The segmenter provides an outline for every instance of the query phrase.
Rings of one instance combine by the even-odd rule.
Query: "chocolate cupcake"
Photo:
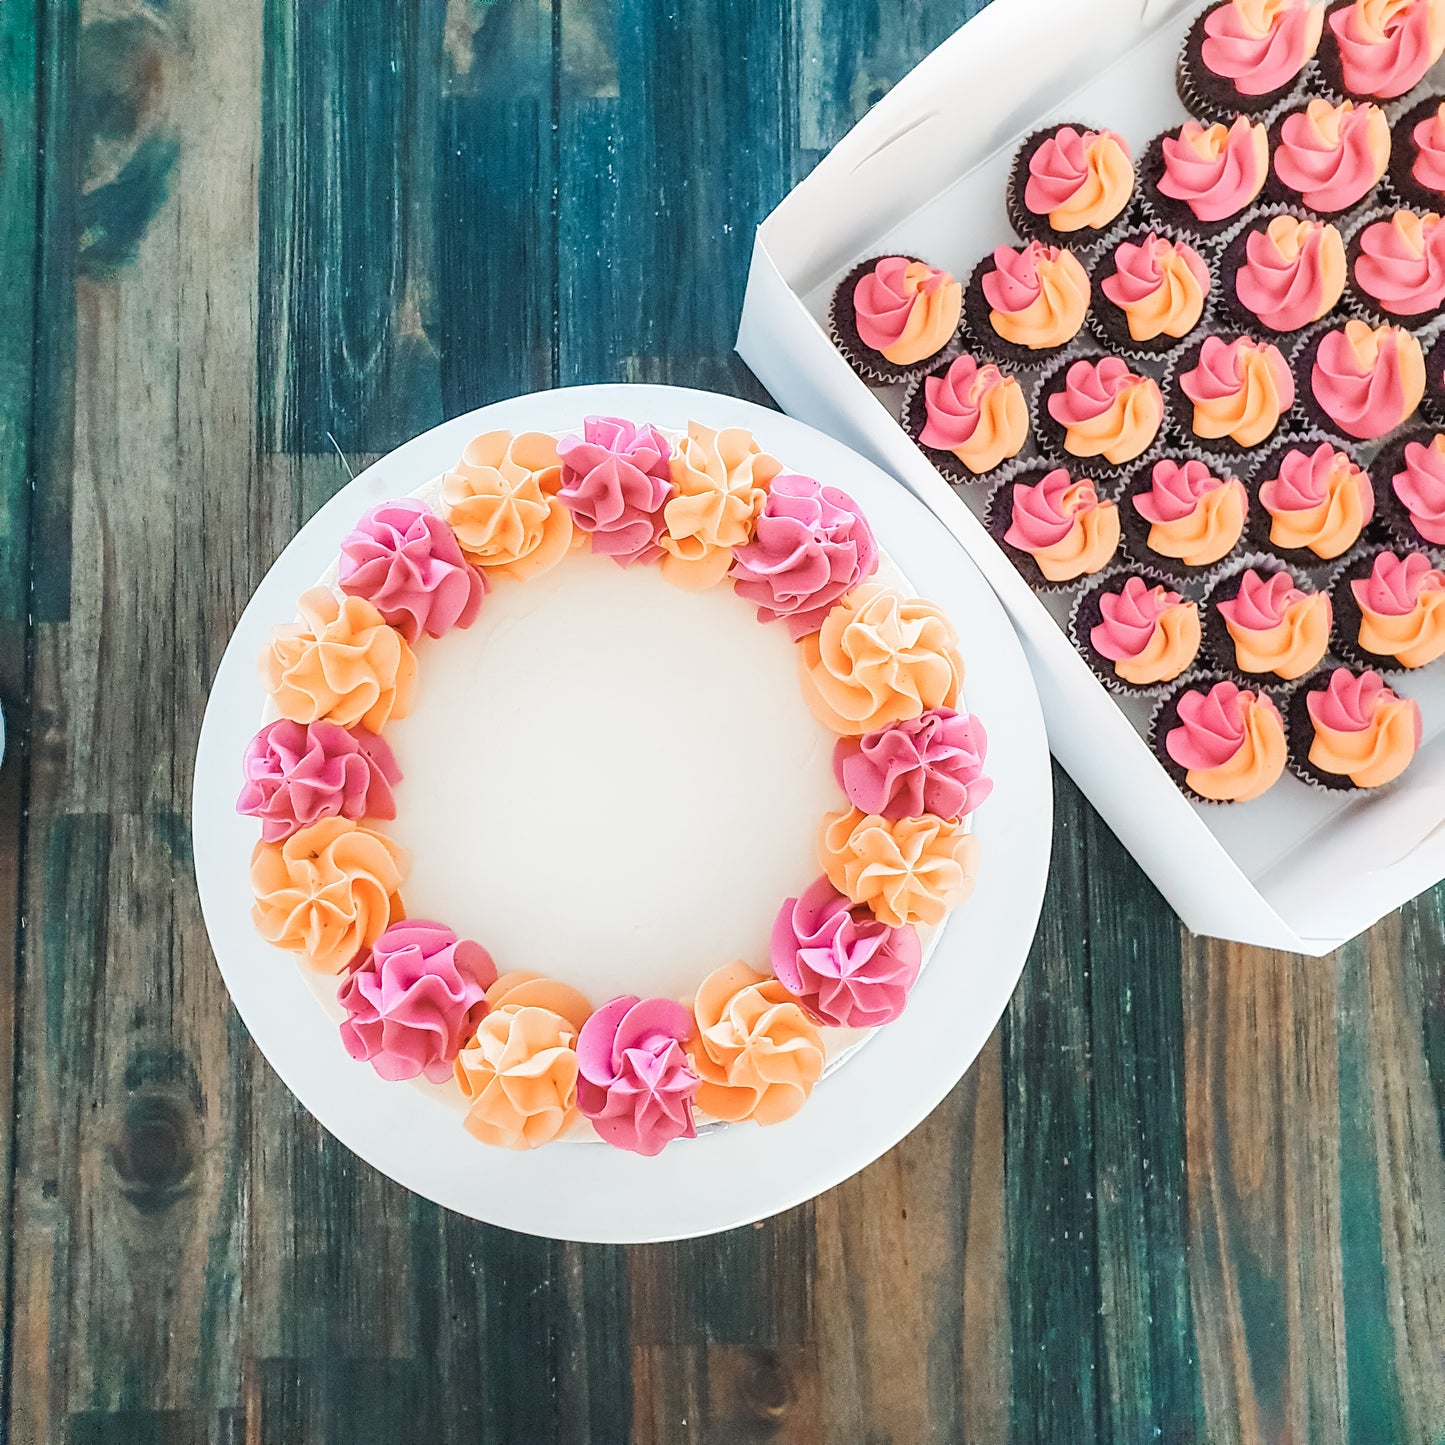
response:
[[[1310,674],[1320,665],[1329,649],[1334,611],[1329,593],[1314,590],[1309,580],[1268,555],[1252,553],[1232,566],[1210,589],[1204,605],[1204,648],[1207,658],[1221,670],[1253,684],[1291,682]]]
[[[1138,459],[1153,445],[1163,421],[1164,405],[1158,383],[1151,377],[1134,370],[1123,357],[1091,355],[1064,359],[1041,379],[1035,405],[1035,427],[1041,449],[1060,451],[1094,469],[1096,475],[1117,476],[1119,469]]]
[[[1324,218],[1342,215],[1360,205],[1370,203],[1388,167],[1391,147],[1390,127],[1384,112],[1375,104],[1345,100],[1335,104],[1318,97],[1275,121],[1270,133],[1272,160],[1271,198],[1298,205]]]
[[[1445,558],[1445,433],[1430,427],[1416,427],[1398,436],[1379,453],[1373,466],[1377,507],[1381,520],[1393,538],[1406,549],[1423,548]]]
[[[1259,459],[1251,478],[1252,508],[1249,530],[1250,541],[1258,549],[1272,551],[1292,565],[1316,569],[1346,554],[1359,540],[1374,514],[1374,491],[1369,477],[1344,447],[1319,434],[1308,434],[1279,444]]]
[[[1384,672],[1408,671],[1429,665],[1445,655],[1445,574],[1425,552],[1366,550],[1343,565],[1334,582],[1340,652],[1347,661]]]
[[[1201,644],[1201,625],[1198,605],[1170,588],[1164,578],[1142,569],[1118,569],[1097,580],[1080,598],[1070,618],[1070,632],[1076,646],[1097,675],[1112,690],[1127,695],[1159,695],[1165,687],[1195,664]]]
[[[963,289],[950,273],[909,256],[885,256],[864,261],[852,269],[835,290],[830,309],[830,332],[836,346],[859,374],[873,385],[910,381],[957,351]]]
[[[1010,221],[1022,237],[1039,239],[1053,245],[1089,249],[1125,212],[1134,194],[1135,176],[1131,152],[1125,140],[1115,132],[1061,124],[1034,133],[1025,140],[1015,158],[1006,193],[1006,205]]]
[[[1151,721],[1150,742],[1157,758],[1186,796],[1211,803],[1243,803],[1264,795],[1285,773],[1288,754],[1285,722],[1276,704],[1267,693],[1216,675],[1191,673],[1162,700]]]
[[[1089,316],[1094,331],[1109,348],[1138,356],[1163,355],[1172,351],[1207,320],[1212,282],[1208,266],[1195,248],[1179,234],[1162,229],[1133,229],[1111,238],[1094,267],[1093,288],[1094,304]]]
[[[1048,359],[1079,335],[1088,313],[1091,299],[1089,276],[1074,252],[1031,239],[1018,248],[999,246],[973,270],[964,294],[964,318],[970,336],[986,351],[1003,360],[1036,365]]]
[[[1402,326],[1385,324],[1376,327],[1355,318],[1338,325],[1325,324],[1301,338],[1294,353],[1294,367],[1303,418],[1311,425],[1337,431],[1357,441],[1370,442],[1382,439],[1413,418],[1425,393],[1426,369],[1420,341]]]
[[[1120,503],[1123,534],[1130,558],[1178,585],[1189,586],[1209,577],[1214,569],[1232,553],[1243,535],[1249,506],[1247,490],[1234,465],[1222,465],[1214,458],[1208,463],[1168,446],[1134,473]]]
[[[1320,45],[1325,7],[1321,0],[1288,0],[1274,7],[1263,7],[1248,0],[1224,0],[1199,14],[1186,36],[1176,69],[1176,87],[1186,107],[1197,117],[1210,121],[1229,121],[1237,112],[1261,118],[1292,95]]]
[[[1019,454],[1027,443],[1029,432],[1028,404],[1019,381],[990,362],[981,362],[966,352],[909,385],[902,404],[901,424],[934,466],[954,483],[976,482]]]
[[[1315,786],[1334,791],[1377,788],[1399,777],[1411,763],[1422,741],[1423,727],[1419,704],[1396,694],[1373,668],[1358,672],[1341,665],[1297,687],[1286,708],[1291,770]]]
[[[1425,391],[1421,409],[1422,419],[1435,424],[1445,423],[1445,334],[1441,334],[1430,346],[1425,356]]]
[[[1394,121],[1389,179],[1392,188],[1404,205],[1417,211],[1438,213],[1445,209],[1445,96],[1431,92]]]
[[[1358,222],[1348,245],[1350,297],[1355,309],[1378,322],[1393,322],[1417,329],[1445,312],[1445,223],[1438,214],[1398,209],[1391,212],[1370,212]]]
[[[1342,0],[1329,9],[1325,39],[1319,50],[1319,69],[1327,88],[1355,100],[1394,100],[1417,86],[1441,54],[1445,39],[1432,0],[1406,0],[1400,4],[1381,6],[1377,0]]]
[[[1264,190],[1269,174],[1269,143],[1267,127],[1240,115],[1229,125],[1222,122],[1206,125],[1192,119],[1177,130],[1156,135],[1146,150],[1140,166],[1141,200],[1150,220],[1206,241],[1217,238],[1233,227]]]
[[[1226,238],[1219,262],[1218,297],[1222,315],[1247,332],[1269,335],[1293,333],[1326,318],[1340,301],[1346,285],[1346,248],[1339,230],[1331,223],[1314,218],[1297,209],[1278,206],[1259,209]]]
[[[1296,399],[1294,375],[1278,346],[1246,335],[1212,335],[1187,347],[1174,364],[1165,382],[1171,416],[1180,434],[1202,449],[1213,452],[1232,452],[1268,444],[1289,418]]]
[[[1101,495],[1093,479],[1061,467],[1031,467],[1002,482],[991,496],[985,521],[994,539],[1035,591],[1068,589],[1084,578],[1102,571],[1115,560],[1120,540],[1119,514],[1115,502]]]

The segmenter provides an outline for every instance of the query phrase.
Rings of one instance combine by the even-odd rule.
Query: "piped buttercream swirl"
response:
[[[1245,239],[1245,260],[1235,273],[1235,289],[1239,302],[1274,332],[1294,331],[1324,317],[1340,301],[1346,282],[1346,254],[1343,239],[1333,224],[1286,214],[1272,217],[1264,227],[1252,230]]]
[[[1165,747],[1171,759],[1186,772],[1186,783],[1199,796],[1221,802],[1244,802],[1264,794],[1282,775],[1286,766],[1287,748],[1283,721],[1276,706],[1267,696],[1222,680],[1204,692],[1194,688],[1180,696],[1177,706],[1179,722],[1165,734]]]
[[[962,287],[949,272],[916,260],[895,256],[883,258],[855,284],[853,300],[857,330],[863,342],[896,366],[911,366],[936,354],[946,346],[956,332],[962,312]]]
[[[1424,358],[1419,339],[1401,327],[1385,325],[1372,329],[1366,322],[1352,319],[1326,333],[1319,342],[1311,372],[1311,385],[1316,402],[1338,427],[1355,439],[1370,440],[1382,437],[1408,419],[1415,412],[1424,395],[1426,378]]]
[[[1367,225],[1360,237],[1360,252],[1353,271],[1358,285],[1387,314],[1409,318],[1436,311],[1445,305],[1445,228],[1438,214],[1397,210],[1390,218]]]
[[[1131,504],[1150,525],[1147,542],[1153,552],[1179,560],[1192,567],[1208,566],[1229,554],[1242,535],[1249,503],[1243,483],[1235,477],[1216,477],[1202,462],[1191,458],[1181,464],[1165,457],[1154,464],[1148,489],[1135,493]]]
[[[1136,686],[1149,686],[1174,679],[1187,669],[1197,656],[1202,638],[1197,605],[1161,585],[1151,585],[1138,576],[1128,578],[1118,591],[1105,591],[1098,600],[1100,620],[1090,628],[1090,643],[1101,656],[1111,661],[1118,677]]]
[[[973,811],[988,797],[993,785],[983,772],[987,748],[986,733],[978,717],[938,708],[857,738],[840,738],[834,749],[834,772],[850,803],[865,814],[876,814],[893,819],[929,813],[952,822]]]
[[[1024,448],[1029,432],[1028,408],[1019,382],[992,363],[979,364],[970,354],[956,358],[943,376],[928,376],[923,383],[926,420],[918,438],[923,445],[950,452],[975,475],[989,471]]]
[[[1010,524],[1003,537],[1007,544],[1030,554],[1047,580],[1059,583],[1101,570],[1115,554],[1120,540],[1120,520],[1115,502],[1099,500],[1093,481],[1082,479],[1076,482],[1065,468],[1054,468],[1036,484],[1014,483],[1010,490]]]
[[[1436,434],[1427,445],[1413,440],[1405,445],[1402,469],[1393,475],[1392,485],[1414,528],[1426,542],[1445,546],[1445,435]]]
[[[1367,474],[1344,453],[1323,441],[1310,452],[1296,446],[1285,451],[1274,476],[1264,480],[1259,487],[1260,503],[1271,516],[1270,544],[1289,550],[1307,549],[1326,560],[1339,556],[1355,543],[1374,512],[1373,490]]]
[[[1123,211],[1134,191],[1134,172],[1129,149],[1123,138],[1110,131],[1095,132],[1066,125],[1057,128],[1030,156],[1023,203],[1032,214],[1046,217],[1053,230],[1064,233],[1106,227]]]
[[[1308,208],[1326,213],[1337,213],[1359,203],[1380,180],[1388,167],[1391,141],[1388,120],[1378,106],[1346,100],[1337,105],[1316,97],[1303,110],[1287,116],[1281,124],[1280,141],[1274,156],[1275,173],[1283,184],[1298,194]]]
[[[1266,576],[1250,568],[1241,573],[1237,594],[1216,604],[1235,648],[1236,666],[1249,674],[1274,674],[1284,680],[1295,680],[1316,668],[1327,651],[1332,621],[1332,607],[1328,593],[1307,593],[1296,587],[1289,573],[1282,571]]]
[[[1331,12],[1328,22],[1335,37],[1345,87],[1356,94],[1392,100],[1413,88],[1440,56],[1445,45],[1445,20],[1434,0],[1355,0]]]
[[[992,253],[992,269],[984,274],[980,286],[990,310],[989,323],[1001,339],[1034,351],[1061,346],[1077,335],[1085,320],[1090,300],[1090,281],[1080,261],[1071,251],[1030,240],[1018,249],[1000,245]]]
[[[1186,204],[1196,220],[1210,225],[1237,215],[1259,195],[1269,175],[1269,142],[1266,127],[1241,115],[1228,127],[1218,123],[1206,126],[1194,120],[1186,121],[1176,136],[1166,136],[1161,143],[1163,171],[1157,186],[1162,195]]]
[[[1380,786],[1403,774],[1419,747],[1424,728],[1418,702],[1396,695],[1373,669],[1357,674],[1342,666],[1331,673],[1325,688],[1308,692],[1305,705],[1316,732],[1308,752],[1309,763],[1322,772],[1348,778],[1360,789]]]
[[[1278,347],[1243,336],[1227,342],[1220,336],[1209,336],[1203,341],[1196,366],[1179,376],[1179,386],[1193,406],[1191,427],[1197,436],[1216,441],[1227,437],[1243,447],[1256,446],[1269,436],[1295,401],[1295,386],[1289,367]]]
[[[1100,284],[1106,298],[1124,312],[1131,339],[1142,342],[1162,337],[1183,338],[1200,322],[1211,283],[1207,265],[1192,246],[1163,237],[1151,231],[1139,242],[1123,241],[1113,252],[1113,271]]]
[[[1424,666],[1445,654],[1445,574],[1423,553],[1408,553],[1402,556],[1386,551],[1375,557],[1369,576],[1351,581],[1351,589],[1361,614],[1358,638],[1360,648],[1377,656],[1392,658],[1407,669]]]
[[[659,538],[664,527],[663,506],[673,493],[670,469],[671,446],[655,427],[615,417],[591,416],[584,419],[582,435],[566,435],[556,442],[561,468],[558,498],[569,510],[574,526],[590,535],[592,552],[612,557],[621,566],[653,561],[662,554]]]
[[[1107,356],[1094,361],[1084,357],[1069,365],[1062,389],[1049,394],[1046,407],[1053,420],[1064,429],[1064,449],[1072,456],[1087,458],[1101,456],[1112,464],[1126,463],[1141,455],[1154,441],[1163,419],[1163,399],[1154,378],[1134,373],[1122,358]]]
[[[1201,55],[1205,67],[1212,73],[1230,80],[1239,94],[1252,97],[1271,94],[1289,85],[1316,53],[1322,34],[1325,5],[1314,0],[1226,0],[1209,11],[1205,18]]]

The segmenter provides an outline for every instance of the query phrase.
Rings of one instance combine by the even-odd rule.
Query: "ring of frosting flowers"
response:
[[[338,978],[343,1048],[389,1082],[421,1078],[460,1094],[466,1131],[490,1145],[528,1150],[572,1134],[584,1119],[605,1143],[647,1156],[696,1133],[699,1120],[772,1124],[795,1115],[826,1070],[828,1029],[872,1029],[901,1015],[925,956],[919,930],[936,926],[973,888],[978,848],[965,820],[988,795],[985,730],[977,718],[956,710],[964,672],[951,622],[938,607],[876,580],[880,550],[861,508],[843,491],[785,470],[745,429],[690,425],[682,435],[618,418],[588,417],[578,434],[488,432],[475,438],[442,481],[439,508],[405,497],[371,508],[342,542],[335,583],[303,593],[296,622],[275,628],[258,664],[273,716],[246,747],[238,810],[261,824],[251,866],[254,927],[269,943]],[[672,584],[695,589],[728,582],[764,625],[783,625],[796,645],[801,692],[816,718],[837,736],[833,766],[845,805],[824,819],[817,844],[821,876],[778,910],[765,962],[724,961],[686,1001],[621,995],[596,1005],[562,980],[499,970],[485,947],[432,920],[407,918],[402,900],[409,859],[379,825],[396,817],[400,771],[383,732],[413,706],[419,651],[475,621],[492,586],[534,578],[582,547],[625,566],[655,564]]]

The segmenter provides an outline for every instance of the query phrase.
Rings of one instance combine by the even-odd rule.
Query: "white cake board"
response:
[[[208,934],[231,997],[262,1053],[305,1107],[351,1150],[405,1187],[467,1216],[533,1234],[593,1242],[645,1242],[705,1234],[758,1220],[823,1192],[873,1161],[915,1127],[958,1081],[990,1036],[1018,979],[1036,927],[1048,865],[1052,802],[1049,756],[1039,706],[1021,648],[997,599],[948,531],[895,481],[833,439],[776,412],[722,395],[669,387],[616,385],[560,389],[498,403],[438,426],[379,460],[328,502],[297,535],[260,584],[238,623],[215,680],[200,737],[193,802],[196,873]],[[255,821],[234,813],[243,750],[257,726],[261,696],[254,663],[274,624],[292,617],[295,599],[333,563],[341,539],[367,508],[416,488],[451,465],[472,436],[489,429],[563,431],[600,412],[682,429],[693,417],[712,427],[745,426],[790,469],[842,488],[860,502],[882,545],[919,591],[948,611],[960,634],[968,708],[986,723],[994,794],[972,821],[982,849],[977,891],[948,921],[902,1019],[880,1031],[820,1085],[797,1117],[767,1130],[748,1124],[712,1129],[649,1160],[595,1143],[514,1153],[479,1145],[460,1126],[460,1116],[422,1088],[387,1083],[346,1055],[301,966],[257,937],[250,923],[249,859],[257,836]]]

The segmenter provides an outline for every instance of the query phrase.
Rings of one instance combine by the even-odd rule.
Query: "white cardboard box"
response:
[[[1320,956],[1445,877],[1445,668],[1438,664],[1393,686],[1420,699],[1425,718],[1425,745],[1405,777],[1375,794],[1328,795],[1288,776],[1259,801],[1225,807],[1190,803],[1167,776],[1142,736],[1149,705],[1115,702],[1075,651],[1050,606],[1021,579],[975,515],[988,488],[953,489],[896,424],[898,391],[872,393],[833,347],[824,326],[831,291],[848,267],[867,255],[896,251],[920,255],[964,277],[991,247],[1012,239],[1002,200],[1015,144],[1039,124],[1075,119],[1123,132],[1138,155],[1153,134],[1186,118],[1173,86],[1175,55],[1197,6],[1161,0],[995,0],[892,89],[759,227],[736,348],[785,411],[840,438],[891,471],[940,516],[996,589],[1023,639],[1043,703],[1053,752],[1190,927],[1199,933]]]

